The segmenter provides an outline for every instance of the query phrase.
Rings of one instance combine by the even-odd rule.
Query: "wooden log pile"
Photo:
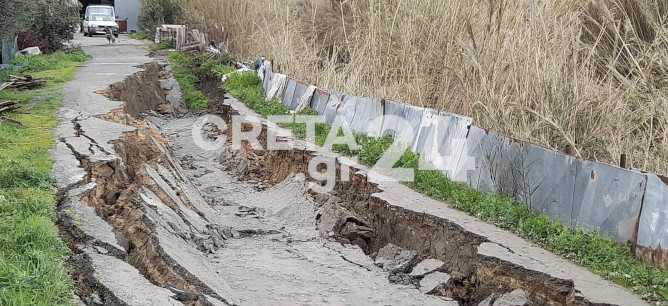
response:
[[[202,52],[206,49],[208,41],[208,35],[196,29],[188,30],[186,26],[182,25],[163,25],[160,27],[156,28],[156,37],[155,42],[156,44],[168,40],[173,40],[175,50],[185,52],[197,50]]]
[[[175,45],[178,51],[186,52],[188,51],[197,50],[201,52],[206,48],[208,39],[208,35],[196,29],[191,30],[187,31],[185,41],[176,41]]]
[[[46,82],[46,80],[42,78],[35,78],[29,75],[25,76],[20,76],[10,75],[10,81],[6,83],[2,84],[2,88],[0,90],[6,88],[29,89],[31,89],[43,86]]]
[[[7,100],[9,101],[0,102],[0,121],[4,121],[12,123],[17,125],[21,125],[21,123],[17,121],[2,115],[5,112],[13,110],[17,108],[16,104],[18,104],[24,101],[21,100]]]

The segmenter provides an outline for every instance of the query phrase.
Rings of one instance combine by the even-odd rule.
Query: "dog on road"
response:
[[[116,41],[116,39],[112,32],[111,28],[107,27],[105,30],[106,36],[107,39],[109,44],[117,42]]]

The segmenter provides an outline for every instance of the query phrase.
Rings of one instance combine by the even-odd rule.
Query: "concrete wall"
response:
[[[537,214],[545,215],[572,228],[579,228],[586,231],[596,230],[618,242],[632,242],[637,256],[660,266],[668,267],[668,255],[664,249],[668,243],[668,178],[661,177],[597,162],[580,159],[560,152],[500,135],[474,126],[471,118],[387,100],[359,97],[318,89],[311,97],[311,106],[331,124],[337,114],[343,117],[356,132],[364,132],[370,121],[380,115],[395,115],[408,120],[413,131],[398,138],[396,122],[383,122],[382,135],[393,135],[396,141],[403,142],[410,146],[412,151],[428,161],[450,179],[487,193],[498,193],[511,196]],[[293,109],[304,93],[307,85],[288,77],[282,97],[283,104]],[[261,75],[276,79],[277,73],[271,73],[270,62],[263,66]],[[265,88],[270,88],[272,80],[265,79]],[[365,131],[377,136],[379,131]]]

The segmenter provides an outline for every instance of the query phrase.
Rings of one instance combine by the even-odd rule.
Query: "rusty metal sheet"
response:
[[[552,220],[559,220],[569,227],[573,226],[571,217],[577,167],[576,158],[569,155],[533,144],[525,143],[522,147],[523,155],[519,172],[521,185],[515,197],[519,202],[524,204],[535,213],[541,215],[546,215]]]
[[[330,95],[327,103],[324,109],[323,113],[327,124],[330,125],[332,124],[337,114],[337,109],[342,100],[343,95],[335,91],[330,91]]]
[[[324,111],[330,96],[330,93],[326,91],[317,88],[311,101],[311,108],[315,109],[319,115],[324,115]]]
[[[302,97],[306,92],[309,86],[310,85],[297,81],[297,83],[294,91],[293,96],[291,103],[289,107],[291,110],[295,110],[299,105]]]
[[[658,176],[654,174],[646,174],[647,182],[641,211],[638,224],[637,238],[635,248],[636,256],[663,268],[668,268],[668,255],[664,248],[668,247],[668,178]]]
[[[343,101],[339,105],[336,112],[337,116],[339,117],[350,126],[352,121],[354,117],[357,106],[358,97],[349,95],[343,96]]]
[[[293,79],[288,77],[287,79],[286,77],[286,85],[284,94],[282,96],[282,104],[289,108],[291,105],[294,95],[295,90],[297,83],[297,81]]]
[[[375,130],[368,130],[371,128],[370,124],[375,118],[383,116],[383,108],[380,99],[364,98],[359,98],[357,101],[357,105],[353,119],[351,123],[351,129],[356,132],[363,133],[375,136],[379,135],[382,124],[376,127]]]
[[[576,219],[583,230],[598,228],[603,235],[608,235],[614,240],[620,242],[630,241],[633,235],[636,222],[640,212],[642,198],[645,191],[646,179],[642,174],[621,168],[592,161],[576,160],[577,168],[573,201],[573,208],[572,219]]]
[[[401,103],[389,100],[386,100],[384,104],[384,116],[401,116],[401,114],[405,105]],[[396,120],[384,120],[382,127],[383,132],[381,136],[392,135],[390,136],[394,137],[397,131],[397,124]]]

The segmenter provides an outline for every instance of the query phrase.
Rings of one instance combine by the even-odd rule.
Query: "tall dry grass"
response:
[[[352,94],[385,98],[472,116],[478,126],[557,149],[573,146],[576,155],[615,164],[622,153],[629,154],[629,166],[668,174],[668,61],[667,2],[659,0],[512,0],[224,0],[181,0],[189,19],[200,23],[219,40],[226,40],[233,56],[251,59],[263,56],[274,60],[281,72],[322,87]]]

